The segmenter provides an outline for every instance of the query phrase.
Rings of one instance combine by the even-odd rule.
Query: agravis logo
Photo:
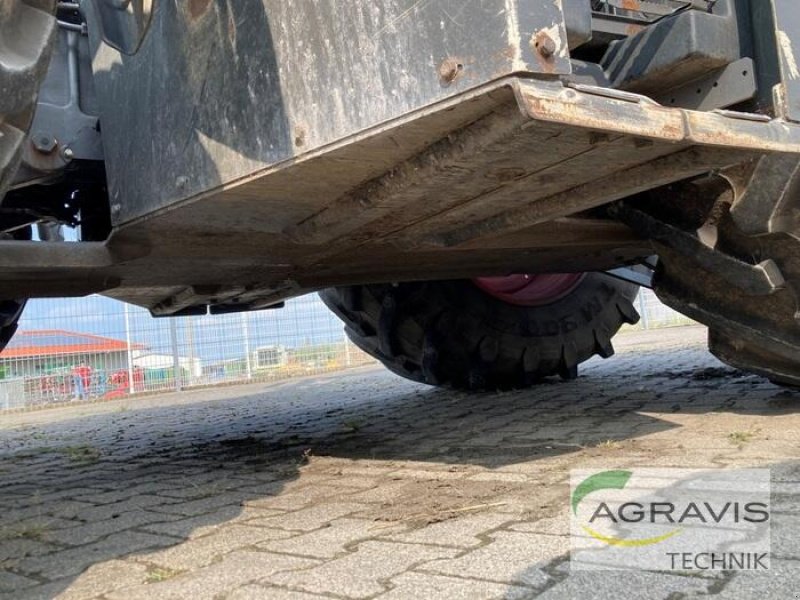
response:
[[[636,568],[644,569],[723,570],[757,570],[769,568],[770,515],[769,502],[769,471],[761,469],[725,470],[669,469],[637,468],[633,470],[572,471],[570,500],[572,560],[573,568],[583,569]]]
[[[630,479],[632,472],[621,470],[615,471],[606,471],[589,476],[574,489],[571,500],[573,514],[577,516],[578,512],[578,507],[584,498],[596,491],[610,489],[623,489]],[[613,546],[626,547],[648,546],[660,543],[681,532],[679,527],[663,535],[640,539],[626,539],[603,535],[585,523],[582,528],[593,538]],[[605,502],[601,502],[589,520],[590,523],[600,516],[609,516],[613,519],[615,518]]]

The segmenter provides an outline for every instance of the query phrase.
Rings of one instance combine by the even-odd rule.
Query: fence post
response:
[[[645,300],[645,291],[641,290],[638,297],[639,303],[639,310],[641,317],[642,329],[647,330],[649,329],[649,317],[647,307]]]
[[[128,303],[124,303],[124,312],[126,336],[127,348],[127,356],[129,384],[129,392],[131,395],[135,394],[134,369],[133,364],[130,319],[130,306]]]
[[[345,366],[350,368],[351,364],[351,360],[350,341],[345,331],[344,335],[344,339],[345,361]]]
[[[173,358],[173,365],[175,388],[176,393],[182,391],[182,368],[180,362],[180,357],[178,349],[177,332],[177,319],[174,317],[169,318],[170,326],[170,336]]]
[[[194,316],[187,316],[184,321],[186,345],[188,349],[188,353],[189,372],[187,385],[192,385],[195,379],[194,366],[195,368],[195,349],[194,326]]]
[[[252,374],[251,355],[249,334],[248,315],[246,311],[241,312],[242,322],[242,326],[244,339],[246,363],[246,375],[248,380],[252,380]]]

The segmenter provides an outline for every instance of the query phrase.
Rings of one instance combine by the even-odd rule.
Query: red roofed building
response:
[[[127,358],[128,346],[126,341],[89,334],[58,330],[18,331],[9,344],[0,354],[0,375],[7,377],[32,377],[56,373],[63,373],[82,363],[89,365],[93,370],[112,371],[127,368]],[[140,344],[132,344],[131,350],[140,350],[145,347]]]

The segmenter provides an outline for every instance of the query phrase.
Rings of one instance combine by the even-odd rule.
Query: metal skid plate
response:
[[[504,0],[355,0],[346,2],[266,0],[258,1],[196,0],[158,3],[147,38],[133,57],[93,40],[97,50],[93,66],[99,96],[114,222],[122,224],[233,182],[255,172],[514,73],[570,74],[567,33],[560,1]]]
[[[662,106],[642,96],[587,86],[508,78],[449,99],[293,159],[251,173],[244,178],[117,229],[108,244],[95,246],[96,261],[82,293],[99,291],[149,307],[159,314],[175,314],[201,305],[259,307],[317,288],[348,283],[492,275],[553,269],[602,270],[652,253],[652,247],[619,224],[566,217],[649,189],[741,163],[765,154],[800,154],[800,127],[767,117],[734,113],[705,113]],[[45,294],[48,281],[72,281],[70,267],[39,256],[29,248],[16,254],[18,262],[0,264],[0,281],[10,281],[20,294]]]

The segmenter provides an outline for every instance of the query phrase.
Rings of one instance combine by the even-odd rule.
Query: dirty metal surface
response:
[[[569,243],[555,244],[542,225],[662,185],[741,163],[762,154],[800,153],[800,129],[781,120],[731,113],[705,113],[665,107],[641,96],[582,85],[567,87],[557,83],[510,78],[375,128],[363,134],[269,168],[195,200],[118,229],[108,244],[113,263],[92,272],[109,286],[98,290],[168,314],[190,307],[192,303],[263,305],[329,285],[507,274],[511,269],[588,270],[613,267],[608,258],[621,262],[652,254],[652,249],[636,237],[607,228],[597,240],[580,239],[575,227]],[[24,260],[0,270],[0,281],[41,281],[68,278],[68,271],[49,273]]]
[[[517,0],[403,0],[336,2],[287,2],[280,0],[234,3],[219,0],[158,3],[147,38],[135,56],[127,56],[94,40],[97,51],[93,66],[100,100],[114,222],[124,223],[233,182],[269,167],[513,73],[568,74],[570,67],[561,0],[546,3]],[[129,164],[129,156],[137,156],[135,169]]]
[[[749,58],[744,58],[712,72],[700,79],[692,81],[682,86],[670,89],[655,98],[662,104],[669,106],[674,105],[694,110],[707,111],[729,107],[751,99],[755,96],[757,91],[756,70],[753,60]]]
[[[771,0],[774,18],[774,22],[779,52],[780,68],[782,82],[779,94],[780,98],[781,111],[786,119],[796,122],[800,122],[800,69],[798,61],[800,59],[798,41],[800,37],[800,11],[796,3],[791,0]]]
[[[737,0],[719,0],[713,4],[713,11],[687,10],[670,18],[661,20],[639,31],[628,30],[629,37],[612,44],[603,59],[602,65],[608,74],[614,88],[619,88],[646,94],[658,94],[705,76],[712,70],[724,67],[743,57],[752,56],[749,15]],[[640,4],[640,0],[633,0],[630,4],[631,8]]]

